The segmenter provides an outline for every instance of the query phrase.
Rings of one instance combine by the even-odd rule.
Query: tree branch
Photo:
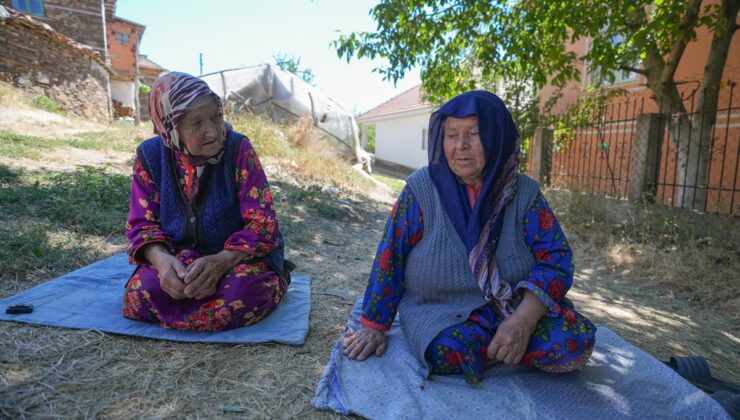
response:
[[[681,35],[676,39],[671,47],[667,57],[666,64],[662,76],[663,80],[673,79],[677,68],[687,45],[691,37],[692,29],[696,24],[698,17],[702,0],[692,0],[688,3],[687,8],[679,27]]]
[[[624,65],[620,65],[619,68],[620,70],[627,71],[642,75],[647,75],[647,72],[643,69],[637,68],[632,66]]]
[[[703,77],[699,99],[699,109],[708,115],[715,117],[719,95],[719,87],[724,67],[728,58],[728,54],[734,31],[737,27],[735,20],[740,8],[740,0],[723,0],[721,4],[724,17],[725,26],[724,30],[718,30],[714,32],[712,42],[705,72]]]

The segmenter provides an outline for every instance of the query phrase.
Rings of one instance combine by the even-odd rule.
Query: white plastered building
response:
[[[428,160],[427,153],[427,132],[429,120],[432,110],[431,106],[422,99],[420,94],[421,84],[406,91],[371,109],[357,118],[357,122],[362,128],[362,137],[361,141],[363,148],[367,149],[367,128],[375,126],[375,163],[381,166],[398,167],[397,169],[413,170],[426,165]]]

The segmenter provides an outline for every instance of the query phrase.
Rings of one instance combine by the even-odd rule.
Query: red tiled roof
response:
[[[148,59],[147,55],[141,54],[139,56],[139,68],[142,69],[151,69],[161,71],[166,71],[167,69],[149,59]]]
[[[381,104],[360,115],[357,120],[361,122],[374,118],[397,113],[428,108],[431,106],[421,98],[421,84],[411,88]]]

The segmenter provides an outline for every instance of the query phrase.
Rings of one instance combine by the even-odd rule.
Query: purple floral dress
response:
[[[140,265],[127,283],[123,301],[123,315],[136,320],[155,322],[166,328],[206,331],[216,331],[251,325],[261,320],[275,309],[285,293],[287,285],[264,261],[238,264],[221,280],[215,293],[203,299],[173,299],[161,289],[156,269],[148,265],[138,253],[144,245],[159,242],[170,248],[186,267],[202,256],[194,250],[175,247],[159,223],[160,201],[156,185],[137,158],[134,164],[129,217],[126,232],[130,245],[128,249],[130,262]],[[239,147],[234,176],[238,187],[238,194],[244,227],[230,236],[224,245],[224,249],[246,252],[245,261],[266,255],[278,246],[279,229],[271,193],[264,171],[251,144],[245,137]],[[192,202],[197,197],[199,182],[197,169],[189,164],[180,152],[174,151],[177,176],[184,193]]]
[[[521,290],[531,290],[547,308],[547,313],[539,322],[521,361],[522,365],[536,367],[547,372],[565,372],[579,368],[587,362],[593,349],[596,328],[590,321],[574,310],[564,298],[573,281],[573,254],[554,214],[540,192],[525,215],[523,236],[536,261],[528,278],[516,285],[514,307],[521,301]],[[364,297],[363,312],[360,321],[363,325],[382,331],[388,330],[392,324],[405,289],[405,261],[411,250],[423,237],[424,225],[422,212],[411,190],[407,186],[401,193],[388,219],[383,237],[379,245]],[[476,383],[482,376],[483,369],[487,361],[487,348],[504,317],[490,304],[474,310],[467,320],[441,331],[427,348],[425,354],[434,374],[463,373],[468,383]]]

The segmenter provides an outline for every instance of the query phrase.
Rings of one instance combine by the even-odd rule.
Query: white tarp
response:
[[[345,151],[353,154],[358,161],[367,164],[369,156],[360,146],[358,135],[358,127],[353,115],[347,111],[317,88],[308,84],[299,77],[269,64],[260,65],[221,71],[201,76],[211,89],[229,104],[238,108],[248,109],[256,114],[266,114],[273,120],[283,122],[294,121],[303,116],[311,118],[315,126],[339,141]]]

